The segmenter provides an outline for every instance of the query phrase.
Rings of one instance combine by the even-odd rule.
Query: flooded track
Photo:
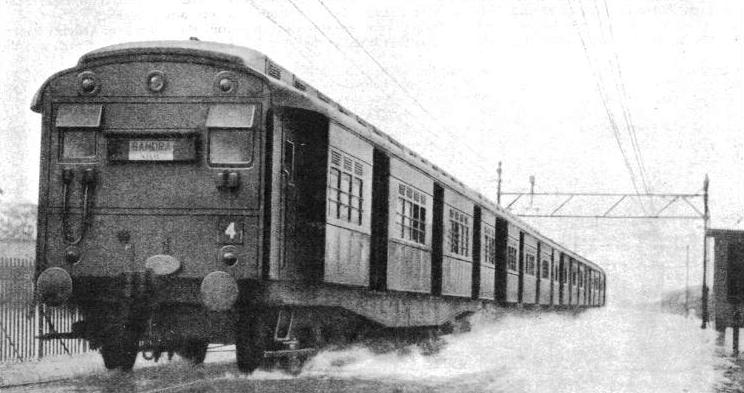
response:
[[[308,362],[298,377],[292,377],[278,371],[259,371],[250,375],[241,374],[233,364],[234,354],[229,352],[210,353],[204,366],[194,367],[177,360],[156,365],[139,360],[133,373],[106,372],[96,353],[58,362],[51,360],[30,364],[4,365],[0,369],[7,391],[60,392],[213,392],[242,391],[281,392],[517,392],[635,392],[742,392],[742,363],[729,360],[715,344],[715,332],[711,329],[701,331],[699,321],[674,315],[609,308],[588,311],[578,316],[547,314],[511,314],[494,321],[487,314],[474,317],[473,331],[457,336],[444,336],[445,346],[433,355],[423,355],[416,345],[398,351],[380,354],[362,346],[322,352]],[[63,381],[9,388],[7,384],[40,380],[46,378],[71,378]]]

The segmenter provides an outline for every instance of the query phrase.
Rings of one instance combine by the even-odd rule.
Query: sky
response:
[[[194,38],[244,46],[260,50],[313,86],[492,199],[496,200],[496,166],[503,162],[503,191],[528,191],[530,175],[535,177],[535,192],[699,193],[706,173],[710,178],[711,226],[744,229],[744,186],[741,175],[744,162],[743,108],[744,90],[744,2],[733,0],[562,0],[344,1],[338,0],[84,1],[0,0],[0,91],[6,101],[0,108],[0,140],[4,157],[0,162],[0,185],[4,200],[35,201],[37,197],[40,116],[29,109],[31,99],[44,80],[55,72],[74,66],[81,55],[99,47],[129,41]],[[692,284],[700,284],[702,253],[702,220],[612,220],[548,218],[527,220],[544,234],[602,265],[610,276],[610,296],[619,301],[653,301],[663,290],[684,287],[688,246]],[[515,212],[549,212],[561,201],[537,198],[530,207],[526,198],[514,206]],[[604,211],[613,201],[574,201],[567,207],[578,213]],[[642,204],[632,200],[621,207],[623,212],[638,214],[660,208],[665,202],[658,200]],[[682,203],[667,213],[692,214]],[[701,210],[699,198],[690,200]]]

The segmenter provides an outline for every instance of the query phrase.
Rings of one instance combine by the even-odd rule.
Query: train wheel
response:
[[[251,373],[260,366],[263,360],[264,352],[269,349],[273,338],[273,324],[276,320],[271,318],[271,313],[266,311],[249,311],[245,310],[239,316],[235,334],[236,348],[236,358],[238,367],[242,372]]]
[[[194,365],[198,365],[203,363],[205,358],[208,347],[208,342],[204,340],[193,339],[189,339],[184,342],[181,347],[177,352],[178,355],[187,360]]]
[[[135,334],[127,331],[115,338],[105,340],[100,349],[101,354],[106,368],[110,370],[115,369],[120,369],[123,371],[130,371],[133,367],[138,351],[138,340]]]

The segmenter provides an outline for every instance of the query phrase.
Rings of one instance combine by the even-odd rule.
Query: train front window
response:
[[[60,135],[59,139],[60,147],[59,153],[62,160],[79,160],[92,159],[96,157],[97,133],[101,123],[102,115],[102,106],[97,104],[60,104],[57,110],[55,120],[55,125]]]
[[[96,155],[96,137],[97,133],[93,130],[88,130],[73,129],[69,130],[63,130],[61,139],[62,151],[62,159],[79,159],[94,158]]]
[[[216,166],[247,166],[252,165],[254,145],[254,132],[250,129],[253,127],[256,105],[234,104],[219,104],[210,107],[206,123],[208,130],[208,153],[209,163]]]
[[[246,166],[251,164],[253,157],[253,132],[246,130],[235,130],[229,129],[225,130],[215,129],[209,130],[209,160],[210,164],[229,166]]]

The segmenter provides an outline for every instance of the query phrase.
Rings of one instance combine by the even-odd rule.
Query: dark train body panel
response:
[[[36,97],[32,108],[42,113],[42,166],[39,202],[38,281],[41,298],[51,303],[72,302],[84,308],[86,323],[76,334],[106,348],[107,340],[131,333],[167,348],[187,342],[236,342],[239,348],[268,348],[269,344],[251,342],[266,321],[305,333],[287,334],[283,344],[306,340],[310,331],[346,326],[409,327],[440,326],[479,310],[513,306],[569,308],[604,305],[604,274],[597,266],[563,248],[309,86],[258,52],[228,45],[191,41],[122,44],[83,55],[78,66],[49,78]],[[238,351],[239,364],[254,364]],[[121,331],[121,325],[141,327],[133,332]]]

